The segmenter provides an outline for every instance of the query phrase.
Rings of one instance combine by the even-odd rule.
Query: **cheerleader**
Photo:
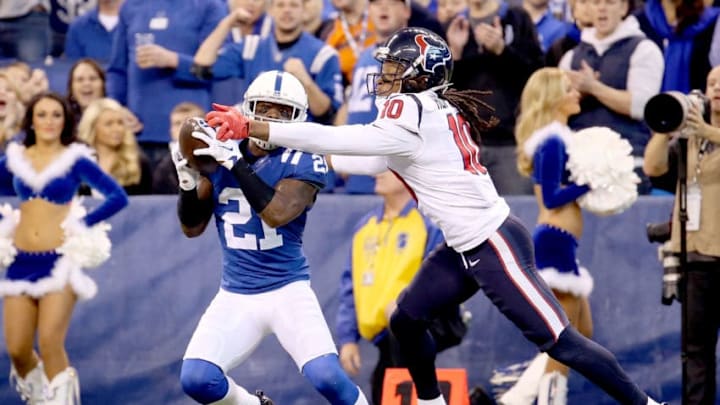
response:
[[[520,173],[533,179],[534,191],[539,207],[538,223],[533,234],[536,268],[561,304],[571,324],[586,337],[592,337],[593,326],[590,306],[588,298],[593,288],[593,279],[589,272],[578,264],[576,252],[583,229],[581,202],[591,194],[595,197],[604,192],[600,187],[593,191],[591,180],[577,181],[583,171],[570,157],[582,156],[595,149],[598,139],[614,139],[610,130],[596,128],[589,130],[590,136],[576,135],[567,126],[569,117],[580,112],[580,93],[574,88],[564,72],[556,68],[544,68],[534,73],[527,82],[521,97],[521,110],[516,129],[518,149],[518,168]],[[499,399],[502,404],[511,405],[532,404],[536,396],[538,405],[560,405],[566,403],[568,366],[540,353],[531,363],[516,385]],[[630,179],[630,192],[622,195],[632,202],[636,195],[634,179]],[[588,210],[603,214],[607,207],[589,206]],[[616,212],[630,204],[624,202],[609,211]],[[627,161],[630,145],[624,154]],[[622,143],[618,154],[623,154]],[[573,173],[568,168],[577,169]]]
[[[100,169],[93,159],[90,148],[75,142],[75,122],[67,104],[61,96],[53,93],[43,93],[31,100],[23,121],[24,142],[8,144],[6,156],[0,159],[0,176],[11,176],[14,188],[20,200],[19,210],[13,210],[6,204],[2,209],[3,218],[0,224],[0,265],[5,274],[0,283],[0,296],[4,297],[3,314],[6,345],[12,363],[11,380],[26,403],[62,405],[79,403],[79,384],[76,371],[70,366],[64,343],[75,302],[93,297],[97,290],[95,283],[81,268],[100,265],[109,255],[110,244],[106,234],[110,226],[102,222],[126,206],[128,199],[123,189]],[[87,213],[73,198],[83,182],[99,192],[106,198],[95,209]],[[33,351],[36,334],[39,353]]]

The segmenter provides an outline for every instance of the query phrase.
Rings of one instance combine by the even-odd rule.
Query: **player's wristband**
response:
[[[193,227],[201,224],[212,213],[213,207],[213,201],[211,198],[204,200],[199,199],[195,188],[190,190],[180,190],[177,208],[178,212],[178,216],[182,224],[189,227]]]
[[[244,159],[239,159],[232,168],[231,172],[238,181],[241,189],[246,199],[250,205],[259,215],[271,201],[275,193],[275,189],[263,181],[254,171],[248,162]]]

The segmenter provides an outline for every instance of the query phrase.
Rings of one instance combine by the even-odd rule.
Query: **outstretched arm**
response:
[[[418,134],[398,120],[386,119],[379,119],[368,125],[348,125],[335,127],[309,123],[270,123],[252,120],[244,116],[237,110],[231,107],[213,104],[214,111],[207,114],[208,123],[217,130],[217,139],[241,139],[253,137],[287,147],[319,154],[334,154],[380,156],[411,156],[422,147],[422,141]],[[417,109],[409,113],[417,119]],[[411,110],[412,106],[405,109]]]

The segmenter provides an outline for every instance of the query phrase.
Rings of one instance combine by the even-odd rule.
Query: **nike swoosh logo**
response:
[[[477,264],[479,263],[480,259],[475,259],[477,260],[468,260],[469,266],[473,267]]]

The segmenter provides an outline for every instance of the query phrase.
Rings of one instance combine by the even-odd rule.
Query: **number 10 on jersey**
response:
[[[480,149],[478,145],[473,139],[471,133],[471,128],[469,124],[461,115],[455,113],[447,114],[448,126],[453,135],[453,138],[462,155],[464,166],[464,170],[468,171],[474,174],[487,174],[487,170],[480,162]]]

